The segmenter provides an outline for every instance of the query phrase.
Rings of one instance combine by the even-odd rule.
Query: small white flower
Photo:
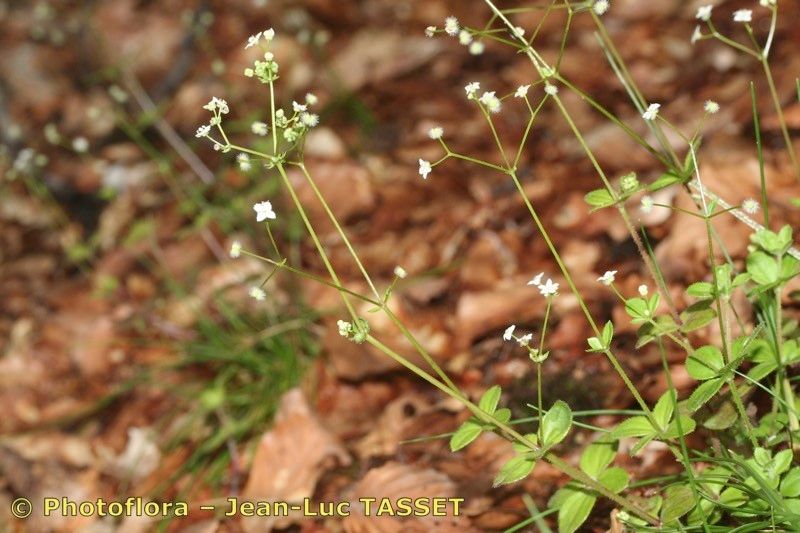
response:
[[[244,153],[237,154],[237,162],[241,171],[248,172],[252,167],[252,165],[248,154]]]
[[[541,272],[538,274],[527,283],[527,285],[532,286],[530,285],[536,286],[538,287],[541,283],[541,281],[544,275],[544,272]]]
[[[242,245],[240,241],[236,240],[231,245],[230,251],[229,254],[231,258],[236,258],[240,257],[241,252],[242,248]]]
[[[716,102],[711,100],[707,100],[704,104],[704,109],[707,113],[712,114],[716,114],[720,109],[720,105]]]
[[[773,7],[777,5],[777,0],[759,0],[759,4],[763,7]]]
[[[652,121],[656,119],[658,115],[661,105],[656,103],[649,105],[647,109],[642,116],[645,120]]]
[[[197,130],[195,135],[197,138],[201,138],[207,136],[210,132],[211,127],[207,124],[203,125],[201,125]]]
[[[262,35],[263,32],[259,32],[254,35],[252,35],[248,37],[248,41],[244,49],[248,49],[258,44]]]
[[[466,46],[473,42],[473,38],[469,31],[465,30],[461,30],[458,36],[460,44]]]
[[[307,111],[307,106],[304,104],[299,104],[298,102],[294,101],[293,100],[292,105],[293,109],[295,113],[298,113]]]
[[[440,139],[443,135],[444,131],[442,127],[434,127],[429,130],[429,137],[434,140],[436,140]]]
[[[598,15],[602,15],[606,13],[610,6],[610,2],[607,0],[598,0],[594,2],[592,7],[593,11]]]
[[[245,69],[243,73],[245,77],[247,77],[252,78],[255,74],[255,72],[253,68],[245,68]]]
[[[317,126],[319,122],[319,115],[303,112],[300,117],[301,122],[307,127],[311,128]]]
[[[516,326],[515,325],[511,325],[505,329],[503,336],[503,340],[508,341],[509,341],[513,338],[513,334]]]
[[[479,100],[486,107],[488,111],[492,113],[496,113],[500,111],[501,105],[499,98],[497,98],[494,91],[488,92],[488,91],[483,93]]]
[[[643,213],[648,214],[652,212],[654,205],[654,201],[651,196],[647,195],[642,198],[640,202],[640,209]]]
[[[485,44],[481,41],[475,41],[470,44],[469,49],[470,54],[475,56],[483,54],[485,50]]]
[[[648,285],[643,284],[638,287],[638,292],[640,296],[645,297],[648,295],[649,290],[647,286]]]
[[[531,85],[523,85],[518,87],[514,95],[515,97],[519,98],[523,98],[527,96],[530,86]]]
[[[465,91],[468,99],[473,99],[478,91],[480,90],[480,82],[471,82],[465,86]]]
[[[305,96],[305,100],[307,104],[313,106],[317,104],[318,102],[318,98],[315,94],[308,92]]]
[[[554,283],[550,278],[543,284],[538,286],[541,294],[546,297],[555,296],[557,293],[559,287],[559,283]]]
[[[269,126],[265,123],[260,121],[256,121],[251,124],[251,130],[253,134],[261,136],[266,136],[269,130]]]
[[[514,34],[519,37],[524,37],[525,33],[525,29],[522,27],[518,26],[514,28]]]
[[[618,271],[614,270],[612,271],[607,271],[600,277],[596,280],[604,285],[609,286],[615,281],[615,276]]]
[[[695,44],[698,41],[703,38],[703,34],[699,25],[698,24],[695,28],[691,38],[691,44]]]
[[[273,28],[270,28],[264,31],[263,32],[263,36],[267,41],[271,41],[273,40],[275,36],[275,32]]]
[[[436,26],[427,26],[425,30],[425,36],[431,38],[434,36],[437,29]]]
[[[230,111],[227,103],[224,99],[213,97],[203,108],[209,111],[219,111],[220,114],[226,114]]]
[[[419,168],[418,172],[422,177],[423,179],[427,179],[428,175],[430,174],[432,170],[431,163],[428,161],[423,159],[419,159]]]
[[[342,320],[338,320],[337,325],[339,333],[343,337],[348,337],[351,331],[352,327],[352,323]]]
[[[456,17],[450,16],[445,19],[444,31],[450,36],[454,36],[458,34],[460,29],[458,20]]]
[[[400,279],[405,279],[408,275],[405,269],[398,265],[394,269],[394,275]]]
[[[259,287],[254,286],[249,289],[249,296],[258,301],[262,301],[266,298],[266,294],[264,290]]]
[[[735,22],[748,23],[752,21],[752,10],[746,9],[742,9],[734,12],[733,19]]]
[[[89,147],[89,141],[84,137],[80,136],[76,137],[72,140],[72,147],[74,151],[79,153],[83,153],[87,151]]]
[[[517,339],[518,344],[523,347],[527,347],[533,338],[533,334],[529,333]]]
[[[546,83],[545,84],[544,89],[545,93],[551,96],[554,96],[558,94],[558,87],[548,82]]]
[[[269,219],[273,220],[277,218],[270,201],[264,201],[254,205],[253,208],[256,213],[256,218],[257,222],[261,222],[265,220]]]
[[[759,202],[752,198],[748,198],[742,202],[741,208],[747,213],[751,215],[755,214],[760,210],[760,206]]]
[[[705,21],[709,21],[712,15],[713,5],[706,5],[698,8],[695,18],[699,20]]]

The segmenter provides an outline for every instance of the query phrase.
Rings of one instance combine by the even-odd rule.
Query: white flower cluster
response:
[[[509,342],[514,341],[520,346],[527,349],[532,360],[537,363],[542,363],[547,357],[550,354],[547,352],[540,354],[538,349],[529,345],[533,339],[533,333],[528,333],[518,337],[514,333],[517,326],[512,324],[505,329],[502,338],[504,341]]]
[[[199,138],[209,137],[213,126],[219,126],[222,122],[222,115],[229,114],[229,107],[227,102],[223,99],[217,97],[213,97],[210,101],[202,107],[204,109],[210,111],[212,116],[208,124],[201,125],[197,129],[195,136]],[[230,149],[229,145],[224,145],[213,139],[211,139],[214,144],[214,149],[226,151]]]
[[[532,286],[536,286],[539,290],[542,296],[549,298],[557,295],[559,287],[559,283],[554,283],[552,279],[548,278],[545,282],[542,282],[544,275],[543,271],[529,281],[526,285]]]
[[[444,32],[451,37],[456,37],[461,45],[468,47],[469,53],[473,55],[479,55],[484,52],[485,46],[483,42],[475,39],[473,32],[465,28],[462,28],[457,18],[453,16],[445,18],[444,28]],[[425,31],[426,37],[433,37],[437,30],[437,26],[428,26]]]
[[[268,51],[264,55],[264,61],[256,60],[253,65],[253,67],[249,67],[244,70],[244,75],[247,77],[255,77],[265,84],[271,83],[278,79],[279,65],[275,59],[273,53]]]
[[[610,7],[610,2],[607,0],[597,0],[593,3],[592,8],[596,14],[601,16],[607,12]]]
[[[365,342],[370,332],[369,324],[362,318],[357,318],[354,324],[344,320],[338,320],[337,323],[338,331],[341,336],[359,344]]]
[[[292,116],[287,116],[287,113],[282,109],[277,110],[275,117],[276,126],[283,129],[283,136],[285,140],[291,143],[296,141],[302,137],[309,129],[319,125],[319,115],[309,112],[309,107],[317,103],[319,98],[309,92],[305,97],[305,103],[292,102]]]
[[[268,42],[273,40],[275,36],[275,32],[271,27],[270,29],[263,31],[249,37],[245,49],[248,49],[254,46],[258,45],[262,37]]]

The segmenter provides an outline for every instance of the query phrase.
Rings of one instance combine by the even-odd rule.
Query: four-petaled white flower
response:
[[[720,109],[720,105],[716,102],[711,100],[707,100],[704,104],[704,109],[707,113],[712,114],[716,114]]]
[[[643,213],[647,214],[651,213],[654,206],[654,201],[652,197],[648,195],[641,198],[640,204],[640,208]]]
[[[695,28],[691,38],[691,44],[695,44],[695,43],[703,38],[703,34],[699,25],[698,24]]]
[[[608,10],[610,6],[610,2],[607,0],[598,0],[593,4],[592,8],[597,15],[601,15],[605,14]]]
[[[405,279],[408,275],[405,269],[398,265],[394,269],[394,275],[398,277],[400,279]]]
[[[494,91],[488,91],[483,93],[479,100],[486,107],[488,111],[492,113],[496,113],[500,111],[501,105],[500,99],[496,96]]]
[[[469,49],[469,53],[475,56],[483,54],[485,50],[485,44],[481,41],[475,41],[470,44]]]
[[[236,240],[231,245],[230,251],[229,254],[231,258],[236,258],[240,257],[241,252],[242,248],[242,245],[240,241]]]
[[[219,111],[220,114],[226,114],[230,111],[227,103],[224,99],[213,97],[203,108],[209,111]]]
[[[204,124],[197,128],[196,135],[197,138],[205,137],[206,136],[210,133],[210,127],[208,124]]]
[[[713,5],[706,5],[698,8],[696,15],[696,19],[704,21],[709,21],[712,15]]]
[[[645,120],[652,121],[656,119],[658,115],[661,105],[656,103],[649,105],[647,109],[642,116]]]
[[[267,41],[271,41],[274,39],[275,35],[275,30],[272,28],[266,29],[268,30],[263,31],[263,36]]]
[[[642,297],[646,297],[648,294],[649,290],[647,286],[648,285],[643,284],[638,287],[638,292]]]
[[[427,26],[429,27],[426,27],[424,34],[425,32],[426,37],[432,38],[434,36],[437,29],[436,26]]]
[[[259,32],[254,35],[252,35],[248,37],[248,41],[244,49],[248,49],[258,44],[262,35],[263,32]]]
[[[480,82],[471,82],[465,86],[465,91],[468,99],[473,99],[478,91],[480,90]]]
[[[746,9],[742,9],[734,12],[733,15],[733,19],[735,22],[748,23],[752,21],[752,10]]]
[[[559,284],[552,281],[552,279],[548,279],[544,284],[539,285],[540,292],[543,296],[548,297],[557,295],[558,287],[559,289]]]
[[[427,179],[428,175],[430,174],[432,170],[431,163],[428,161],[423,159],[419,159],[419,168],[418,172],[422,177],[423,179]]]
[[[612,271],[607,271],[600,277],[596,280],[604,285],[609,286],[615,281],[615,276],[618,271],[614,270]]]
[[[742,202],[741,208],[747,213],[751,215],[755,214],[759,211],[760,207],[759,202],[752,198],[748,198]]]
[[[551,96],[554,96],[558,94],[558,87],[548,82],[546,82],[544,88],[545,93]]]
[[[301,112],[305,112],[307,109],[307,105],[298,103],[299,102],[293,101],[292,103],[293,111],[297,113]]]
[[[511,325],[505,329],[503,336],[503,340],[508,341],[509,341],[513,338],[513,334],[516,327],[515,325]]]
[[[544,272],[541,272],[535,276],[531,280],[527,282],[527,285],[531,286],[531,285],[535,286],[539,286],[544,275]]]
[[[273,220],[277,218],[270,201],[264,201],[258,203],[253,206],[254,211],[256,212],[256,218],[257,222],[261,222],[268,219]]]
[[[450,36],[454,36],[458,34],[460,29],[458,20],[455,16],[450,16],[445,19],[444,31]]]
[[[249,289],[249,296],[258,301],[263,301],[266,297],[266,293],[261,287],[254,286]]]
[[[460,44],[464,45],[464,46],[468,45],[473,42],[473,38],[470,32],[466,30],[461,30],[458,36]]]
[[[533,338],[533,334],[529,333],[528,333],[517,339],[518,344],[523,347],[527,347]]]
[[[440,139],[443,135],[444,131],[442,127],[434,127],[429,130],[429,137],[434,140],[436,140]]]
[[[514,95],[515,97],[519,98],[523,98],[527,96],[530,86],[531,85],[522,85],[517,88],[517,89]]]

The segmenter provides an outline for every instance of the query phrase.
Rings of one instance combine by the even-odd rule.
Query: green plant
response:
[[[757,139],[761,169],[762,199],[731,206],[704,185],[697,157],[705,118],[721,108],[714,101],[705,101],[703,118],[689,136],[665,118],[658,103],[649,102],[634,81],[601,20],[611,5],[605,0],[575,2],[554,0],[528,7],[500,9],[490,0],[484,0],[492,14],[484,28],[463,27],[451,16],[442,29],[427,27],[429,37],[441,32],[458,38],[474,54],[484,51],[483,41],[498,41],[529,58],[535,79],[506,95],[484,91],[476,81],[465,86],[466,95],[486,122],[487,135],[498,150],[494,161],[456,152],[446,141],[443,128],[431,128],[430,135],[444,150],[438,161],[419,160],[419,175],[429,180],[436,167],[451,159],[466,161],[507,177],[514,186],[593,332],[586,351],[606,358],[624,383],[638,409],[609,429],[580,424],[567,403],[558,400],[547,409],[542,403],[542,364],[548,355],[546,335],[553,300],[561,285],[541,272],[530,281],[545,299],[546,313],[538,344],[531,332],[517,337],[514,324],[502,336],[526,350],[537,370],[537,400],[536,433],[520,433],[509,409],[499,407],[503,390],[494,385],[475,403],[465,395],[387,305],[402,271],[382,290],[374,281],[303,161],[303,139],[319,119],[309,110],[317,101],[311,94],[287,111],[276,107],[275,86],[280,68],[269,48],[274,32],[253,36],[247,46],[265,46],[265,56],[244,72],[269,88],[271,150],[258,151],[230,142],[222,121],[229,110],[226,101],[215,98],[206,106],[213,114],[210,123],[199,128],[197,136],[210,139],[218,151],[243,154],[279,175],[328,272],[324,278],[292,266],[273,238],[270,257],[257,256],[235,243],[231,255],[247,254],[273,266],[336,288],[350,316],[338,322],[341,336],[373,346],[461,404],[472,414],[449,438],[452,451],[461,450],[485,432],[494,432],[513,442],[516,455],[496,474],[495,485],[515,482],[529,475],[538,461],[547,461],[573,479],[552,497],[548,513],[557,512],[560,532],[579,531],[599,498],[607,499],[617,507],[616,520],[629,529],[648,531],[717,531],[796,530],[800,527],[800,472],[793,459],[800,426],[791,368],[800,358],[794,324],[783,317],[783,289],[800,271],[790,226],[773,233],[769,228],[760,134]],[[585,196],[591,209],[616,209],[635,244],[657,290],[641,285],[637,295],[624,295],[615,285],[616,271],[607,272],[597,280],[615,293],[637,331],[637,349],[652,343],[660,353],[668,389],[651,408],[617,356],[612,322],[601,327],[574,281],[537,209],[526,193],[517,170],[540,111],[547,105],[555,106],[596,171],[601,187]],[[672,299],[658,264],[629,211],[636,198],[645,212],[666,208],[647,194],[669,187],[680,188],[694,199],[695,209],[675,209],[678,214],[702,219],[706,229],[709,277],[688,286],[686,294],[697,301],[681,310]],[[575,16],[591,17],[601,49],[654,140],[654,144],[564,76],[559,69]],[[657,180],[643,184],[633,172],[614,180],[604,171],[560,95],[568,90],[623,131],[652,156],[664,172]],[[286,172],[289,167],[298,169],[335,228],[370,291],[365,295],[344,286]],[[768,60],[779,11],[775,0],[761,0],[772,19],[765,46],[759,46],[751,25],[752,12],[743,9],[734,15],[754,42],[755,50],[721,35],[710,22],[712,7],[701,7],[696,16],[712,30],[708,36],[696,31],[693,41],[713,37],[761,61],[792,162],[797,165]],[[629,453],[636,455],[654,441],[666,447],[683,470],[677,475],[631,482],[629,473],[613,464],[621,440],[635,439]],[[415,364],[372,335],[367,318],[358,315],[353,301],[364,301],[394,324],[426,362],[427,369]],[[751,248],[743,265],[731,258],[711,222],[718,216],[733,216],[754,229]],[[505,106],[519,107],[529,115],[516,150],[509,151],[494,121]],[[565,19],[559,54],[549,63],[537,49],[536,41],[545,19],[558,10]],[[687,372],[699,383],[688,398],[680,399],[672,380],[665,347],[670,343],[685,353]],[[557,455],[559,445],[578,427],[598,434],[584,450],[577,468]],[[740,293],[756,310],[755,321],[747,325],[731,302]],[[513,16],[535,10],[541,22],[531,33],[513,24]],[[719,337],[700,347],[692,333],[713,324]],[[277,217],[268,201],[255,205],[259,220],[269,225]],[[706,437],[725,444],[699,447],[685,438],[701,430]],[[750,218],[763,206],[767,228]],[[668,142],[668,134],[683,140],[682,150]],[[724,251],[725,261],[718,262],[715,247]],[[528,523],[540,521],[546,514],[534,514]],[[653,487],[646,495],[639,490],[645,486]],[[733,323],[742,333],[735,337]]]

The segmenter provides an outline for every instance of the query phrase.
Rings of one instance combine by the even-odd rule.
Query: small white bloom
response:
[[[642,198],[640,202],[640,209],[643,213],[648,214],[652,212],[654,205],[654,201],[651,196],[647,195]]]
[[[652,121],[656,119],[658,115],[661,105],[656,103],[649,105],[647,109],[642,116],[645,120]]]
[[[760,206],[759,202],[752,198],[748,198],[742,202],[741,208],[747,213],[751,215],[755,214],[760,210]]]
[[[275,36],[275,32],[273,28],[270,28],[264,31],[263,32],[263,36],[267,41],[271,41],[273,40]]]
[[[454,36],[458,34],[460,29],[458,20],[456,17],[450,16],[445,19],[445,24],[444,29],[447,34],[451,36]]]
[[[434,127],[429,130],[429,137],[434,140],[436,140],[440,139],[443,135],[444,131],[442,127]]]
[[[266,294],[264,290],[256,286],[254,286],[249,289],[249,296],[258,301],[262,301],[266,298]]]
[[[698,24],[695,28],[691,38],[691,44],[695,44],[698,41],[703,38],[703,34],[699,25]]]
[[[408,275],[405,269],[398,265],[398,266],[395,267],[393,272],[395,276],[401,279],[405,279]]]
[[[523,98],[527,96],[530,86],[531,85],[523,85],[518,87],[514,95],[515,97],[519,98]]]
[[[470,44],[468,51],[472,55],[478,56],[482,54],[485,50],[485,44],[481,41],[475,41]]]
[[[557,293],[560,284],[552,282],[552,279],[548,279],[544,284],[538,286],[541,294],[546,297],[555,296]]]
[[[301,122],[307,127],[311,128],[317,126],[319,122],[319,115],[303,112],[300,117]]]
[[[308,92],[305,96],[305,100],[307,104],[313,106],[317,104],[318,102],[318,98],[315,94]]]
[[[197,128],[196,135],[197,138],[201,138],[207,136],[210,132],[210,126],[206,124],[201,126]]]
[[[430,174],[432,170],[431,163],[428,161],[423,159],[419,159],[419,168],[418,172],[422,177],[423,179],[427,179],[428,175]]]
[[[720,105],[716,102],[711,100],[707,100],[704,104],[704,109],[707,113],[712,114],[716,114],[720,109]]]
[[[352,323],[342,320],[338,320],[337,325],[339,333],[342,337],[348,337],[352,328]]]
[[[696,19],[704,21],[709,21],[712,15],[713,5],[706,5],[698,8],[696,15]]]
[[[488,92],[488,91],[483,93],[479,100],[486,107],[488,111],[492,113],[496,113],[500,111],[501,105],[499,98],[497,98],[494,91]]]
[[[772,7],[777,5],[777,0],[760,0],[759,3],[762,7]]]
[[[231,258],[236,258],[240,257],[241,252],[242,248],[242,245],[240,241],[236,240],[231,245],[230,251],[229,254]]]
[[[436,26],[429,26],[425,29],[425,33],[426,37],[432,38],[434,36],[437,29]]]
[[[610,2],[607,0],[598,0],[594,2],[592,7],[593,11],[598,15],[602,15],[606,13],[610,6]]]
[[[226,114],[230,111],[227,103],[224,99],[213,97],[203,108],[209,111],[219,111],[220,114]]]
[[[516,326],[515,325],[511,325],[505,329],[503,336],[503,340],[508,341],[509,341],[513,338],[513,334]]]
[[[87,151],[89,147],[89,141],[84,137],[80,136],[76,137],[72,140],[72,147],[74,151],[79,153],[83,153]]]
[[[473,99],[478,91],[480,90],[480,82],[471,82],[465,86],[465,91],[468,99]]]
[[[244,49],[248,49],[258,44],[262,35],[262,32],[258,32],[258,33],[249,37],[248,36],[248,41]]]
[[[531,286],[531,285],[535,286],[539,286],[544,275],[544,272],[541,272],[538,274],[527,283],[527,285]]]
[[[545,93],[551,96],[554,96],[558,94],[558,87],[548,82],[546,83],[545,84],[544,89]]]
[[[518,26],[514,28],[514,34],[519,37],[524,37],[525,31],[526,30],[522,27]]]
[[[618,271],[614,270],[612,271],[607,271],[600,277],[596,280],[604,285],[609,286],[615,281],[615,276]]]
[[[252,78],[255,74],[254,70],[251,68],[246,68],[244,71],[244,76],[247,77]]]
[[[307,106],[303,104],[299,104],[298,102],[294,101],[293,100],[292,105],[294,112],[298,113],[300,112],[304,112],[307,110]]]
[[[742,9],[734,12],[733,19],[735,22],[748,23],[752,21],[752,10],[746,9]]]
[[[473,42],[473,38],[469,31],[465,30],[461,30],[459,33],[459,40],[460,44],[466,46]]]
[[[267,135],[269,130],[269,126],[265,123],[260,121],[256,121],[251,124],[251,129],[252,133],[256,135],[263,136]]]
[[[254,205],[253,208],[256,213],[257,217],[256,218],[257,222],[261,222],[265,220],[269,219],[273,220],[277,218],[270,201],[264,201]]]
[[[245,153],[241,153],[237,155],[237,162],[241,171],[248,172],[252,167],[249,155]]]
[[[528,333],[517,339],[518,344],[523,347],[527,347],[533,338],[533,334],[529,333]]]
[[[645,297],[648,295],[649,290],[647,286],[648,285],[643,284],[638,287],[638,292],[640,296]]]

